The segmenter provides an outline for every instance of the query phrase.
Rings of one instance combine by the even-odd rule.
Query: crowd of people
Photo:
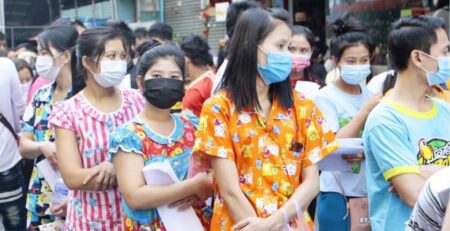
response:
[[[19,46],[0,57],[0,213],[5,230],[153,230],[168,230],[158,211],[163,205],[180,211],[192,208],[204,230],[277,231],[284,230],[357,231],[450,230],[450,117],[450,44],[444,20],[433,16],[416,16],[402,17],[392,24],[388,36],[389,71],[375,77],[371,63],[375,47],[364,26],[353,17],[334,20],[330,49],[333,80],[326,83],[323,64],[311,58],[317,46],[313,30],[303,25],[292,25],[292,16],[284,9],[269,9],[254,1],[231,3],[227,13],[227,39],[216,63],[207,41],[201,35],[189,35],[174,43],[171,25],[156,22],[149,29],[139,28],[133,31],[122,21],[87,29],[78,21],[59,19],[38,34],[36,51],[28,45]],[[319,162],[338,151],[341,139],[358,138],[363,140],[364,152],[343,154],[342,161],[352,166],[346,171],[319,170]],[[167,162],[176,180],[173,184],[160,185],[149,183],[142,169]],[[298,85],[309,81],[320,89],[315,95],[303,94]],[[48,169],[62,177],[54,183],[42,170],[44,162]],[[175,222],[181,217],[170,217]]]

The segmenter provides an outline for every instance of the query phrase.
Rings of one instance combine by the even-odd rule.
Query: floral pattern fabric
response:
[[[144,161],[144,166],[157,162],[169,161],[175,173],[180,181],[185,180],[187,176],[191,151],[195,141],[195,129],[194,125],[187,117],[176,114],[172,114],[175,124],[174,131],[170,137],[164,137],[156,133],[148,127],[137,117],[114,131],[109,147],[109,158],[111,161],[115,154],[121,150],[128,153],[134,153],[142,156]],[[142,226],[148,227],[152,230],[166,230],[162,222],[156,209],[140,210],[131,210],[127,205],[124,199],[122,199],[122,205],[125,217],[124,218],[125,230],[141,230]],[[207,206],[202,208],[195,208],[196,212],[205,228],[209,227],[209,223],[211,212]]]
[[[23,117],[22,132],[29,133],[33,135],[35,142],[54,141],[53,133],[49,126],[48,119],[52,111],[53,105],[53,99],[56,87],[56,83],[44,86],[37,91],[32,101],[28,106]],[[36,165],[35,165],[30,179],[29,190],[27,197],[26,207],[28,211],[27,216],[27,228],[32,222],[33,225],[40,225],[42,217],[51,215],[50,209],[50,204],[52,200],[52,192],[47,182],[37,169]],[[72,93],[70,89],[65,99]],[[52,220],[54,218],[48,217]]]
[[[204,159],[209,156],[223,158],[233,161],[236,165],[241,189],[248,199],[259,217],[267,217],[274,213],[286,202],[301,183],[301,175],[302,169],[315,164],[338,147],[333,134],[326,124],[321,114],[312,101],[297,93],[294,93],[294,107],[285,111],[278,102],[274,100],[267,123],[257,113],[249,110],[238,111],[230,98],[223,91],[213,97],[205,103],[200,120],[196,143],[193,152],[196,160]],[[234,224],[216,184],[216,194],[211,230],[230,230]],[[296,230],[296,221],[291,221],[289,225],[292,230]],[[307,222],[312,226],[312,221],[308,218]]]

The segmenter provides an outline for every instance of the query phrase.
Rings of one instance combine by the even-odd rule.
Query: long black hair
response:
[[[53,54],[51,52],[50,47],[52,47],[59,52],[69,51],[71,55],[71,70],[72,80],[77,74],[77,61],[75,51],[75,47],[78,36],[78,33],[74,27],[70,25],[52,25],[44,29],[44,31],[39,34],[37,38],[37,42],[42,48],[44,50],[53,58]],[[74,95],[73,90],[71,95]]]
[[[120,32],[112,27],[97,27],[95,28],[88,29],[81,34],[77,42],[76,51],[76,55],[78,60],[79,66],[78,76],[72,76],[73,93],[75,94],[82,90],[86,86],[86,82],[87,74],[85,69],[82,64],[82,59],[84,56],[88,57],[92,60],[96,60],[97,64],[105,52],[105,44],[109,41],[115,39],[121,39],[125,50],[125,42]]]
[[[241,16],[235,28],[233,36],[231,40],[229,54],[229,61],[226,68],[222,82],[221,88],[224,89],[235,104],[238,112],[245,108],[251,110],[261,107],[257,96],[256,81],[258,77],[257,64],[257,52],[258,46],[279,24],[284,23],[289,26],[292,24],[289,13],[282,9],[275,9],[267,10],[259,8],[246,10]],[[272,101],[276,98],[282,107],[285,109],[291,108],[293,104],[293,99],[290,78],[285,79],[287,80],[278,83],[270,84],[269,91]]]
[[[338,19],[334,22],[332,26],[334,34],[334,37],[331,39],[330,46],[331,55],[335,57],[338,62],[346,49],[361,44],[367,48],[371,57],[374,50],[374,45],[372,41],[368,35],[364,26],[360,22],[352,18],[346,20],[342,19]]]
[[[185,75],[185,67],[184,54],[182,50],[175,45],[171,44],[165,44],[163,45],[157,45],[151,48],[144,53],[140,58],[138,66],[138,74],[143,78],[141,78],[143,82],[144,77],[148,70],[157,62],[161,59],[172,59],[181,71],[183,79]]]

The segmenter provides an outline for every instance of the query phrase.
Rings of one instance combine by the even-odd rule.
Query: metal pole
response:
[[[75,15],[76,19],[79,19],[78,11],[78,7],[77,0],[74,0]]]
[[[96,18],[95,4],[95,0],[93,0],[91,1],[92,5],[92,24],[94,28],[96,25],[96,20],[95,22]]]
[[[164,0],[159,0],[159,5],[160,13],[159,17],[160,15],[159,20],[160,22],[164,22]]]
[[[11,28],[11,37],[12,43],[11,47],[13,47],[14,49],[15,45],[14,30],[14,28]]]
[[[135,0],[136,10],[136,20],[137,22],[141,22],[141,0]]]
[[[5,27],[6,24],[5,19],[5,15],[4,4],[4,0],[0,0],[0,24],[1,30],[4,34],[6,30]]]
[[[116,0],[110,0],[112,11],[112,18],[113,20],[117,20],[118,16],[117,13],[117,9]]]

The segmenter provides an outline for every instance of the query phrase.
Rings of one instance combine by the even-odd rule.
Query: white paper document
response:
[[[54,187],[56,183],[57,180],[62,177],[59,171],[55,171],[51,166],[48,160],[46,159],[44,159],[36,164],[37,168],[40,173],[45,179],[48,183],[52,191],[54,191]]]
[[[362,140],[361,138],[345,138],[341,139],[336,139],[340,146],[340,148],[335,151],[325,158],[319,162],[319,170],[326,171],[347,171],[351,169],[352,165],[346,161],[342,159],[342,155],[350,155],[354,154],[355,155],[363,152],[364,150]]]
[[[320,85],[314,82],[304,81],[297,81],[296,84],[295,89],[298,93],[299,92],[309,99],[314,99],[318,92],[320,87]]]
[[[157,208],[159,214],[163,223],[168,231],[184,231],[188,227],[189,230],[196,231],[203,231],[204,229],[201,223],[192,207],[181,211],[178,210],[178,208],[169,208],[168,204]],[[143,174],[147,185],[167,185],[175,183],[179,181],[172,167],[168,161],[162,162],[152,163],[146,166],[142,170]]]

